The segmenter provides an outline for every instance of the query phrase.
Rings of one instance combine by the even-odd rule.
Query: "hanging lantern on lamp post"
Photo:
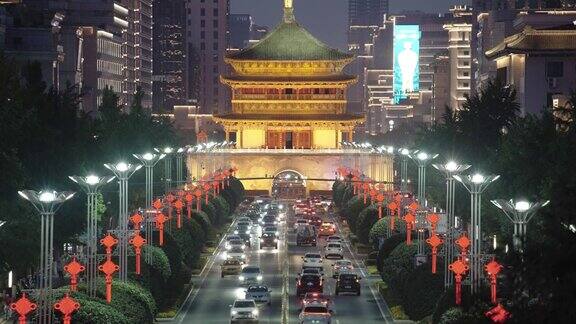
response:
[[[69,296],[67,292],[64,297],[55,304],[54,305],[54,309],[62,313],[63,317],[63,324],[71,324],[71,320],[72,316],[71,315],[80,308],[80,304],[75,300],[70,297]]]
[[[491,291],[491,302],[494,304],[498,303],[497,302],[497,277],[500,271],[502,270],[503,266],[500,264],[494,259],[485,265],[485,270],[489,276],[490,277]]]
[[[460,258],[456,261],[449,265],[449,269],[454,273],[455,277],[455,301],[456,305],[461,305],[461,285],[463,277],[469,269],[469,265]]]
[[[73,257],[72,261],[66,265],[64,266],[64,270],[68,273],[70,274],[70,290],[72,291],[76,291],[77,289],[77,278],[80,272],[84,271],[85,270],[85,266],[81,264],[77,261],[76,257]]]
[[[436,273],[437,255],[437,249],[443,242],[443,241],[439,236],[438,234],[434,233],[425,241],[431,246],[432,254],[432,273],[434,274]]]

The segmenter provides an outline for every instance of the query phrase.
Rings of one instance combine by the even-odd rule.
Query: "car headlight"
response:
[[[243,259],[245,259],[246,255],[245,257],[245,254],[242,254],[241,257]]]
[[[236,234],[237,236],[238,232],[237,229],[236,231],[235,229],[234,234]]]
[[[256,309],[252,311],[253,316],[254,315],[258,315],[258,309],[257,311]]]
[[[263,243],[264,241],[264,239],[260,239],[260,243]]]
[[[244,233],[246,234],[250,234],[250,231],[249,230]]]
[[[236,315],[237,313],[237,311],[236,310],[232,310],[231,313],[232,315]]]
[[[261,281],[263,279],[262,275],[258,275],[257,278],[258,281]]]
[[[242,281],[246,280],[245,279],[245,277],[241,275],[240,277],[239,275],[239,280]]]
[[[274,239],[274,242],[277,243],[278,241],[278,239]]]

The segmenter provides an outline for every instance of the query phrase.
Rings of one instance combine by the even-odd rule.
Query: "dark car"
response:
[[[317,228],[319,228],[322,224],[323,223],[322,218],[321,218],[318,216],[312,216],[308,218],[309,222],[309,224],[315,226]]]
[[[260,223],[264,226],[274,226],[278,224],[276,216],[266,215],[260,221]]]
[[[341,293],[354,293],[359,296],[361,293],[361,287],[360,282],[361,278],[356,274],[351,274],[345,273],[347,274],[341,274],[339,275],[336,283],[335,294],[338,295]]]
[[[271,247],[275,249],[279,248],[278,247],[278,240],[275,234],[271,233],[265,233],[261,235],[260,242],[260,248]]]
[[[241,239],[245,241],[246,245],[249,246],[251,245],[251,236],[250,232],[251,232],[250,226],[246,225],[238,225],[235,230],[234,233],[234,234],[238,235]]]
[[[310,292],[323,293],[323,284],[321,276],[313,274],[306,274],[301,276],[301,277],[297,279],[297,296],[304,296],[305,294]]]
[[[314,226],[310,225],[302,225],[304,226],[299,226],[296,231],[296,240],[297,246],[302,246],[306,245],[315,246],[317,245],[317,236],[316,229]]]

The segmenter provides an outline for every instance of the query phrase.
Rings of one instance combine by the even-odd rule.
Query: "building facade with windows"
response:
[[[187,32],[186,36],[187,48],[187,73],[188,99],[197,99],[201,113],[219,113],[229,111],[229,91],[219,80],[219,75],[226,73],[227,67],[224,61],[229,39],[228,30],[229,0],[187,0],[186,7]]]

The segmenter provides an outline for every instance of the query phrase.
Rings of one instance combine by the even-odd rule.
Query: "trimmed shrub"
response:
[[[135,282],[126,282],[114,281],[112,285],[112,300],[110,305],[126,316],[130,323],[154,323],[155,314],[157,313],[156,304],[150,292]],[[97,287],[97,296],[105,300],[106,296],[106,289],[104,280],[99,280]]]
[[[165,292],[164,291],[166,283],[171,274],[170,262],[164,250],[158,247],[148,245],[144,245],[142,252],[142,260],[143,264],[141,267],[141,275],[133,277],[136,281],[149,290],[157,304],[161,306]],[[147,255],[151,254],[151,262],[147,263]]]
[[[400,244],[406,240],[405,234],[394,234],[389,238],[385,240],[379,250],[376,263],[379,272],[383,272],[382,268],[385,259],[389,257],[390,253]]]
[[[227,202],[230,207],[231,214],[235,209],[236,209],[241,201],[238,201],[237,198],[232,190],[227,187],[225,190],[221,191],[221,195]]]
[[[357,229],[357,225],[358,225],[357,221],[359,213],[367,206],[363,202],[362,198],[358,196],[354,196],[346,203],[344,208],[343,208],[341,213],[345,216],[351,231],[358,236]]]
[[[372,204],[362,210],[359,214],[356,221],[357,233],[360,242],[364,244],[369,244],[369,235],[371,230],[373,226],[378,220],[378,208],[377,204]]]
[[[81,305],[80,309],[72,315],[72,323],[95,324],[128,324],[133,323],[123,313],[113,306],[108,304],[103,300],[99,298],[92,298],[81,292],[73,292],[69,293],[69,289],[63,289],[59,290],[56,290],[54,295],[56,299],[61,299],[66,292]],[[85,289],[80,285],[78,285],[79,290]]]
[[[210,220],[211,224],[215,225],[219,225],[218,213],[214,205],[210,199],[208,204],[206,204],[204,199],[202,199],[201,206],[201,210],[206,213],[206,214]]]
[[[411,319],[416,321],[433,314],[436,304],[441,297],[444,291],[444,287],[443,262],[439,262],[436,275],[431,273],[431,264],[427,263],[419,266],[410,273],[407,276],[402,288],[399,292],[401,295],[403,307],[406,313]]]
[[[150,253],[151,257],[151,262],[146,264],[151,268],[158,272],[162,279],[166,280],[171,274],[171,270],[169,260],[165,253],[161,248],[154,246],[148,245],[144,245],[142,249],[142,259],[147,261],[147,257]]]
[[[334,204],[338,207],[341,207],[343,196],[344,193],[346,188],[346,184],[344,182],[340,181],[335,181],[332,187],[332,195]]]
[[[344,189],[340,203],[341,204],[337,207],[343,208],[354,195],[353,185],[346,185]]]
[[[380,219],[374,224],[370,230],[369,235],[369,243],[373,244],[376,249],[378,242],[378,237],[386,237],[390,223],[390,216],[386,216]],[[396,217],[395,222],[394,230],[391,234],[393,235],[397,233],[405,233],[406,227],[404,220],[400,219]]]
[[[227,220],[230,215],[230,209],[228,204],[225,199],[219,196],[216,196],[212,198],[211,202],[214,206],[216,210],[218,222],[217,225],[221,225],[222,224]]]
[[[407,245],[404,243],[400,243],[390,254],[388,258],[384,259],[382,266],[381,276],[386,283],[388,283],[389,287],[398,292],[402,289],[404,281],[410,272],[411,273],[414,269],[415,261],[414,257],[417,252],[417,241],[413,241],[411,245]]]
[[[193,211],[192,214],[192,219],[198,223],[201,227],[204,233],[207,234],[209,233],[212,227],[212,225],[208,216],[206,213],[200,210],[201,211]]]

